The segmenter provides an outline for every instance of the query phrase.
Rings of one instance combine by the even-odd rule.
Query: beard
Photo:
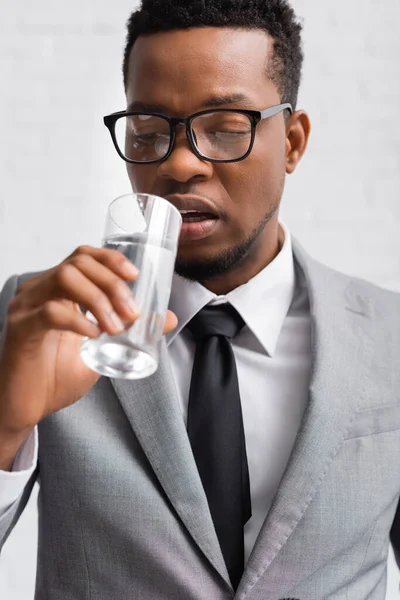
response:
[[[175,273],[184,279],[202,284],[206,282],[222,276],[232,271],[241,265],[245,261],[263,230],[272,219],[279,207],[279,202],[272,207],[272,208],[245,239],[217,255],[208,259],[187,259],[183,260],[178,257],[175,266]]]

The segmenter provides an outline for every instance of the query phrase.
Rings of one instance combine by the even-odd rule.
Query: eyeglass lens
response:
[[[200,153],[207,158],[219,160],[233,160],[241,158],[246,155],[250,148],[252,135],[252,125],[249,116],[240,113],[220,111],[197,116],[192,122],[192,130],[195,144]],[[170,148],[171,134],[168,119],[148,114],[139,115],[130,115],[119,119],[116,124],[115,131],[117,143],[122,153],[129,160],[140,162],[145,162],[161,160],[166,156]]]

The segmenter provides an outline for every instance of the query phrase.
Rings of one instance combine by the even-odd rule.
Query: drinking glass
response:
[[[126,256],[139,270],[138,280],[128,284],[133,293],[141,315],[134,324],[129,324],[123,333],[112,336],[104,333],[95,339],[84,338],[81,349],[82,360],[93,370],[109,377],[128,379],[140,379],[152,374],[157,370],[159,359],[159,349],[166,313],[168,308],[182,218],[179,211],[165,199],[153,195],[139,193],[125,195],[114,200],[109,207],[102,245],[106,248],[116,249]],[[92,314],[87,312],[87,317],[96,322]]]

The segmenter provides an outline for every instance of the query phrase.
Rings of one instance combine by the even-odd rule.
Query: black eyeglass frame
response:
[[[176,127],[179,125],[185,125],[187,138],[194,154],[200,159],[215,163],[231,163],[243,161],[249,156],[252,151],[254,145],[257,125],[262,121],[266,119],[274,116],[285,110],[289,110],[290,114],[293,114],[293,109],[290,103],[285,103],[273,106],[261,111],[237,109],[212,109],[201,111],[187,117],[173,117],[160,113],[141,111],[121,111],[113,113],[104,117],[104,123],[110,133],[115,148],[120,157],[127,163],[143,165],[161,163],[167,160],[171,155],[175,146],[176,136]],[[196,145],[192,127],[193,120],[200,116],[220,112],[229,112],[243,114],[249,117],[252,126],[250,147],[246,154],[240,158],[227,160],[210,158],[200,152]],[[122,118],[137,115],[149,115],[163,118],[169,123],[170,129],[170,145],[165,158],[148,161],[136,161],[128,158],[124,155],[119,146],[116,137],[115,129],[117,121]]]

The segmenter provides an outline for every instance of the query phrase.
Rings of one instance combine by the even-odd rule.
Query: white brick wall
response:
[[[400,98],[400,70],[398,59],[400,48],[400,0],[386,0],[382,3],[373,0],[349,1],[341,0],[318,2],[314,0],[294,0],[294,5],[305,18],[305,36],[306,66],[300,104],[308,110],[314,124],[308,155],[298,172],[288,183],[285,212],[294,231],[312,253],[331,265],[347,272],[365,277],[385,287],[400,290],[400,125],[397,117]]]
[[[104,114],[124,107],[120,67],[125,21],[137,3],[133,0],[121,0],[111,3],[104,0],[40,0],[4,0],[0,4],[0,121],[1,138],[0,151],[0,286],[14,272],[45,268],[59,261],[80,243],[99,243],[106,207],[110,199],[129,190],[123,164],[113,150],[102,122]],[[309,150],[298,172],[288,180],[282,214],[294,233],[315,256],[338,269],[367,278],[383,286],[400,291],[400,131],[398,107],[400,103],[400,34],[400,0],[387,0],[383,3],[375,0],[293,0],[294,7],[304,19],[306,61],[300,106],[308,110],[314,124]],[[32,502],[13,539],[7,546],[0,570],[0,597],[9,600],[30,600],[34,574],[35,507]],[[398,574],[391,561],[388,594],[388,600],[399,599]],[[27,570],[27,578],[22,578],[17,558]]]

